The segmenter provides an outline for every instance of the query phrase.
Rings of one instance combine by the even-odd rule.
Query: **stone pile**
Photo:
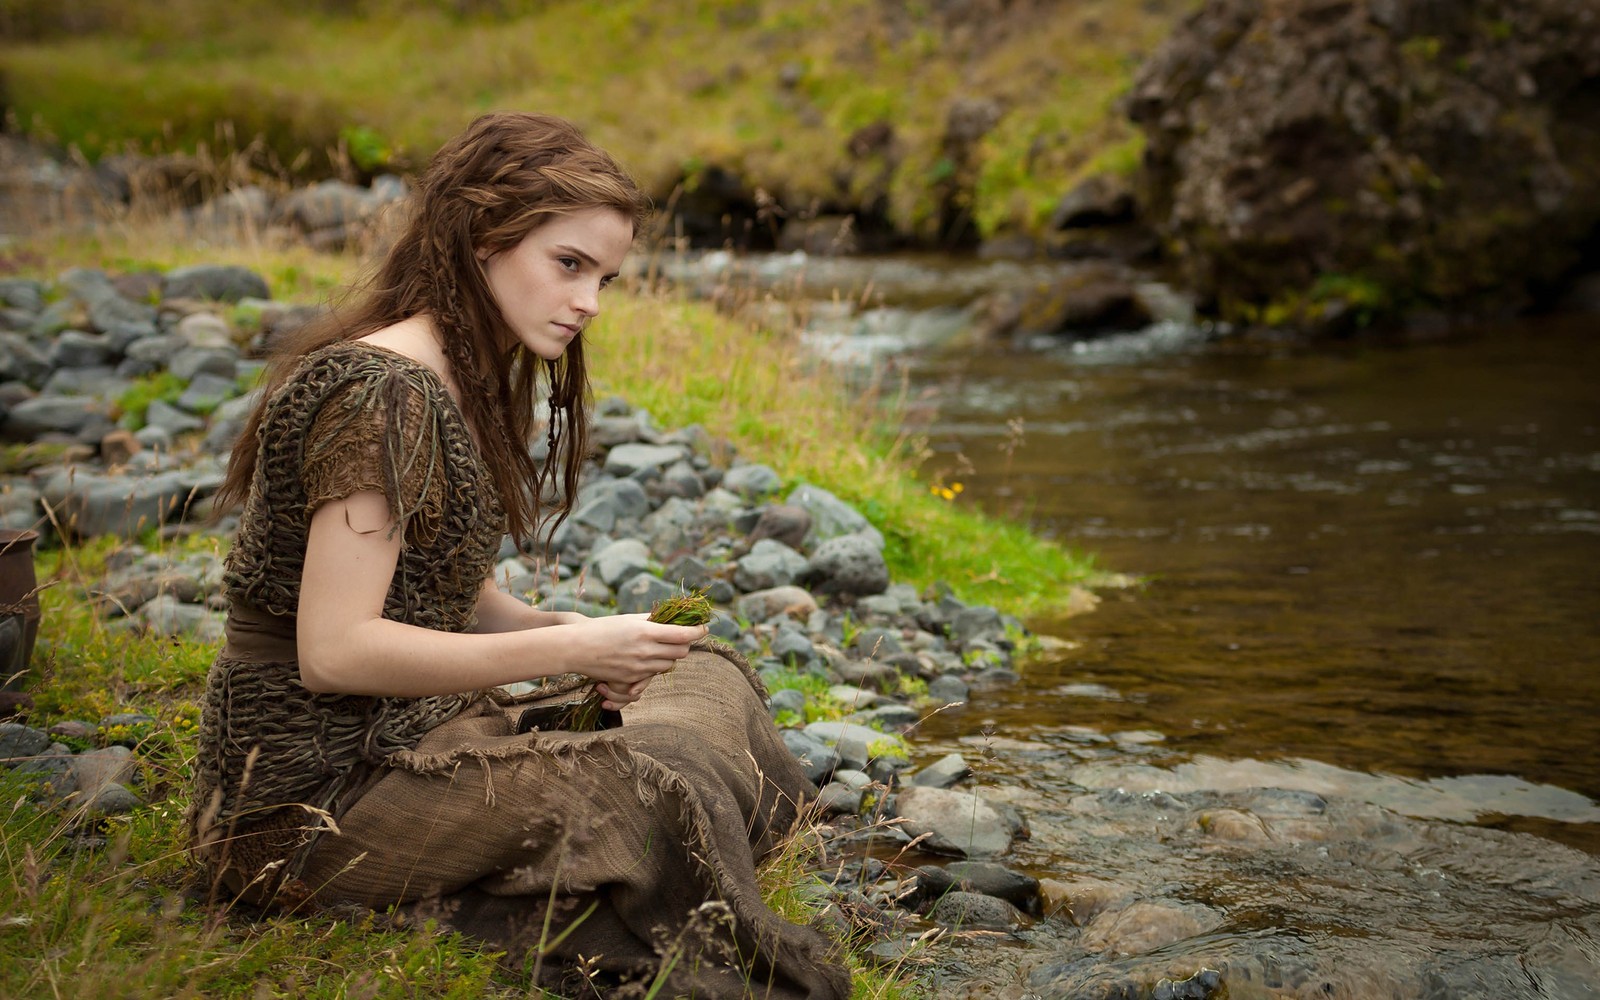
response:
[[[890,579],[882,535],[860,512],[814,483],[789,484],[769,466],[742,460],[698,426],[667,431],[622,399],[607,399],[597,406],[593,455],[571,515],[532,551],[505,539],[495,575],[502,588],[542,607],[596,615],[641,612],[681,589],[704,590],[720,610],[712,631],[748,655],[772,690],[772,712],[838,826],[915,844],[922,851],[981,860],[990,867],[922,871],[909,882],[887,877],[865,894],[874,913],[890,902],[927,909],[939,920],[963,925],[1003,923],[1036,906],[1015,885],[985,896],[993,862],[1027,826],[1013,808],[953,789],[970,771],[957,754],[913,770],[914,747],[904,736],[928,711],[967,700],[970,687],[1013,681],[1012,657],[1028,636],[1021,623],[991,607],[967,605],[942,585],[926,593]],[[230,449],[257,394],[249,388],[262,363],[252,357],[252,341],[305,318],[306,311],[271,303],[260,277],[238,268],[201,267],[122,277],[76,268],[54,283],[0,280],[0,432],[37,466],[0,484],[0,524],[76,536],[117,534],[129,540],[109,561],[107,575],[83,593],[115,627],[208,643],[221,641],[221,556],[148,551],[133,540],[158,526],[163,534],[230,531],[230,522],[203,523]],[[97,790],[87,799],[77,760],[51,733],[11,726],[0,760],[45,774],[44,788],[58,798],[75,795],[101,813],[137,800]],[[142,415],[127,401],[153,379],[165,379],[174,400],[149,402]],[[978,899],[944,889],[977,886]],[[861,869],[849,875],[860,894]]]

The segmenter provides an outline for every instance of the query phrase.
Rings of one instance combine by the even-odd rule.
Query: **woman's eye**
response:
[[[605,277],[600,281],[599,288],[604,289],[610,285],[614,279],[610,277]]]
[[[570,271],[577,271],[580,265],[576,258],[568,257],[561,257],[557,260],[563,268]]]

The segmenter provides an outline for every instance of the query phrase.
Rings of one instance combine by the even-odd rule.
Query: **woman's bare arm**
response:
[[[454,634],[384,620],[381,609],[400,555],[401,537],[388,529],[392,523],[384,496],[368,490],[318,507],[311,520],[298,610],[297,635],[301,681],[310,691],[408,697],[462,692],[574,671],[603,682],[604,694],[615,705],[634,700],[650,678],[672,667],[707,630],[648,622],[643,614],[572,620],[553,625],[499,632]]]
[[[476,606],[477,625],[471,631],[488,633],[515,631],[564,624],[579,623],[587,620],[586,616],[573,612],[552,612],[535,609],[516,597],[500,590],[493,578],[485,581]]]

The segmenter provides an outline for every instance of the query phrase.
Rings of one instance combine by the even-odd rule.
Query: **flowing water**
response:
[[[918,745],[930,757],[958,750],[976,765],[973,786],[1022,808],[1033,831],[1005,860],[1057,885],[1069,908],[1008,935],[958,935],[941,996],[1139,997],[1205,967],[1221,971],[1230,997],[1579,997],[1600,989],[1600,481],[1600,345],[1593,320],[1556,319],[1457,332],[1435,343],[1318,345],[1222,336],[1180,321],[1077,345],[1045,341],[1010,349],[964,340],[974,289],[1040,280],[1039,266],[899,260],[842,264],[775,256],[748,264],[755,285],[810,288],[817,302],[807,339],[818,352],[847,365],[885,364],[904,373],[930,448],[929,478],[963,485],[954,501],[1017,517],[1140,582],[1106,591],[1093,614],[1031,624],[1072,643],[1003,687],[925,721]],[[712,259],[711,272],[725,282],[729,261]]]

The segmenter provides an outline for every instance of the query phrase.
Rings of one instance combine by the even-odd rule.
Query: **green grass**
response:
[[[95,821],[70,812],[41,809],[30,802],[31,782],[14,772],[0,770],[0,996],[23,998],[66,994],[107,998],[304,996],[317,998],[380,997],[500,998],[545,996],[496,954],[431,926],[396,928],[381,916],[264,919],[208,903],[183,854],[184,824],[200,692],[215,646],[128,634],[106,626],[82,597],[83,584],[99,579],[118,543],[100,538],[83,546],[40,552],[35,569],[41,585],[41,631],[27,686],[37,703],[29,722],[37,727],[68,719],[95,720],[113,713],[143,712],[157,721],[98,733],[94,742],[133,741],[140,769],[139,791],[149,804],[126,817]],[[809,841],[801,840],[763,866],[763,889],[779,912],[803,923],[817,910],[805,888],[811,884]],[[911,987],[883,970],[862,966],[855,971],[857,1000],[894,1000],[911,995]],[[165,548],[170,557],[221,546],[217,539],[201,537]]]
[[[670,15],[648,0],[470,3],[453,7],[403,0],[281,7],[254,0],[139,0],[119,6],[97,3],[70,25],[41,0],[17,0],[10,6],[74,31],[18,32],[0,50],[9,106],[22,128],[82,148],[91,158],[124,148],[230,151],[250,147],[250,159],[263,168],[328,173],[343,164],[370,170],[415,166],[478,111],[510,107],[555,110],[572,118],[621,159],[661,199],[699,166],[714,164],[735,171],[792,206],[885,199],[900,231],[928,235],[938,209],[929,187],[949,170],[942,144],[948,108],[968,96],[992,97],[1006,113],[976,151],[973,214],[983,231],[1037,230],[1053,203],[1107,148],[1125,144],[1133,133],[1116,107],[1140,57],[1161,40],[1192,0],[1086,0],[941,28],[926,11],[867,0],[723,0],[675,7]],[[846,148],[852,132],[880,121],[895,128],[895,153],[857,162]],[[790,87],[779,79],[784,69],[798,75]]]

